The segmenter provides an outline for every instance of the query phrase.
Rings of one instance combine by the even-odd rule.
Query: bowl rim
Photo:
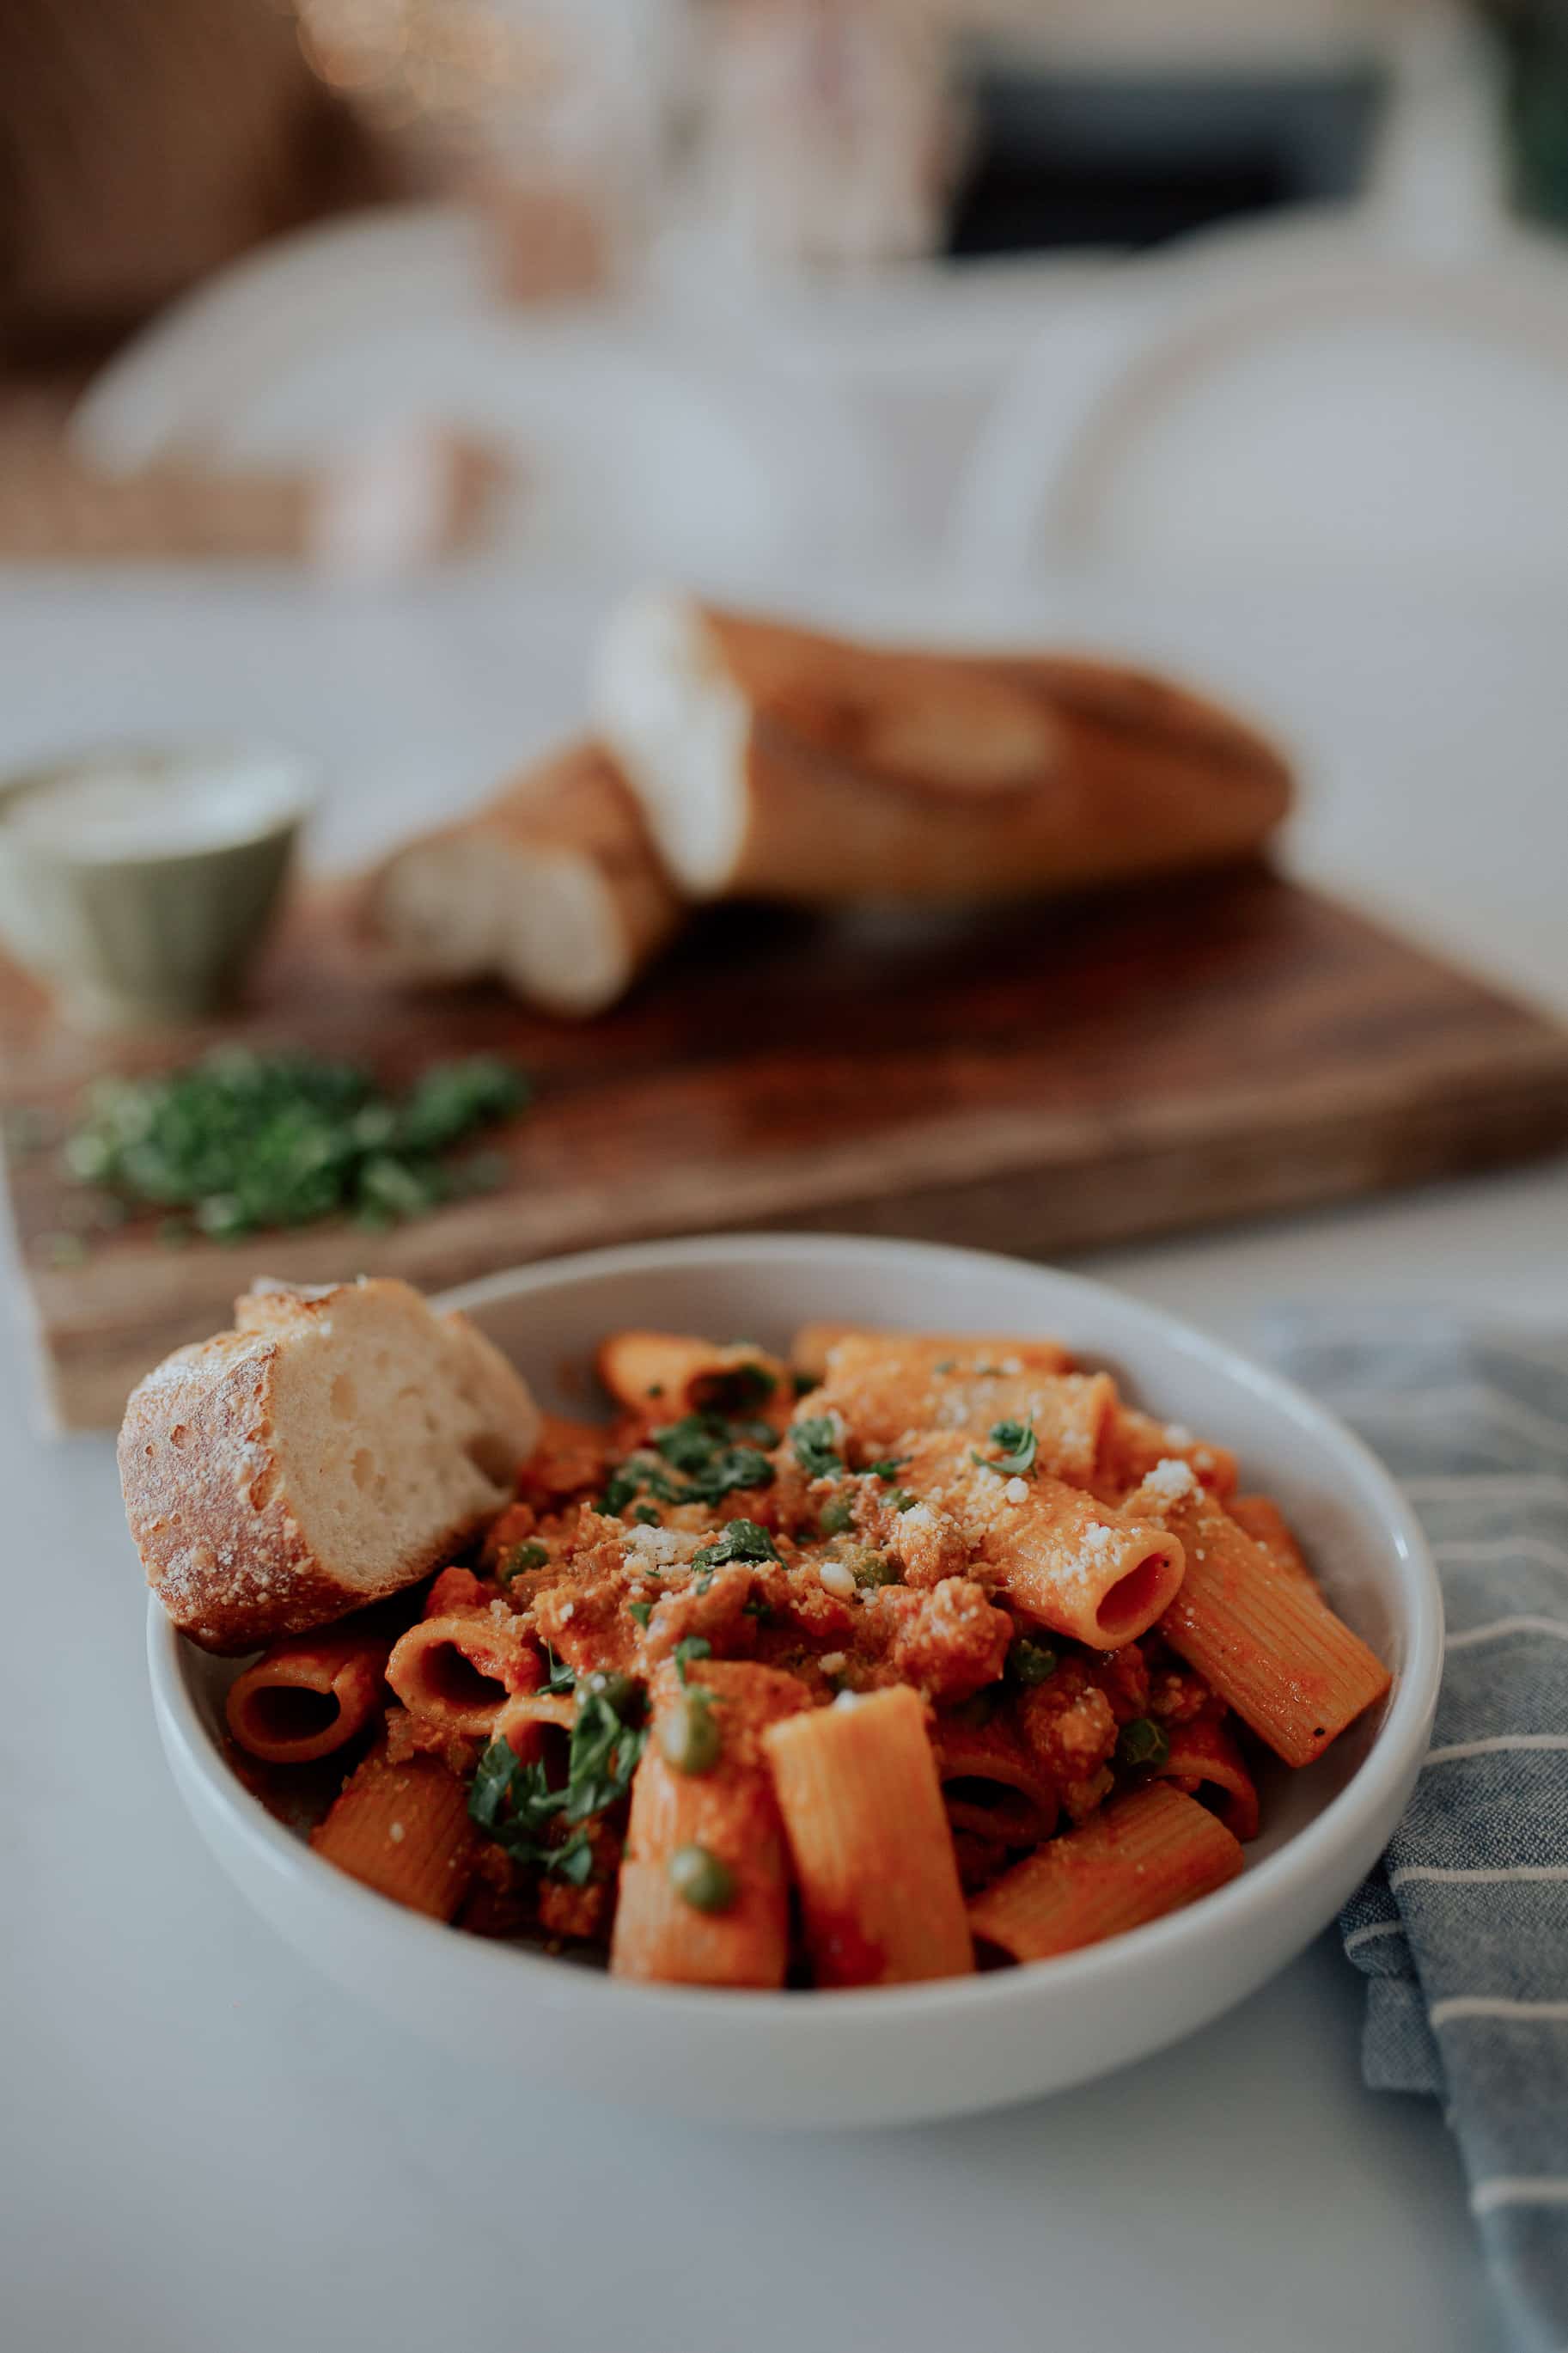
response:
[[[183,1669],[185,1641],[150,1593],[146,1647],[155,1716],[175,1778],[199,1784],[224,1829],[247,1857],[324,1924],[382,1936],[416,1957],[445,1949],[455,1991],[495,1989],[591,2011],[602,2025],[663,2016],[858,2035],[879,2020],[951,2021],[1000,2003],[1047,2004],[1092,1982],[1110,1997],[1119,1978],[1163,1960],[1173,1967],[1214,1939],[1246,1937],[1278,1904],[1332,1869],[1335,1857],[1363,1841],[1412,1773],[1426,1744],[1443,1665],[1443,1601],[1431,1551],[1412,1508],[1373,1452],[1305,1391],[1218,1338],[1108,1283],[1002,1253],[890,1238],[760,1231],[629,1243],[534,1261],[454,1287],[433,1299],[437,1308],[468,1310],[578,1281],[670,1269],[784,1262],[801,1254],[917,1273],[933,1263],[1044,1277],[1093,1306],[1107,1296],[1179,1351],[1237,1378],[1288,1421],[1352,1460],[1377,1505],[1380,1528],[1399,1568],[1406,1651],[1385,1716],[1352,1777],[1303,1828],[1220,1889],[1173,1914],[1083,1950],[1023,1968],[898,1987],[845,1989],[851,2000],[802,2000],[799,1991],[671,1986],[623,1981],[519,1945],[456,1934],[449,1926],[402,1909],[321,1861],[239,1781],[205,1729]]]
[[[273,846],[305,828],[320,809],[322,795],[321,763],[303,747],[282,740],[247,735],[195,733],[188,736],[122,735],[82,739],[52,754],[0,771],[0,824],[8,818],[11,802],[34,794],[42,795],[91,776],[104,767],[157,767],[172,772],[205,763],[237,768],[255,764],[273,764],[287,776],[275,812],[232,834],[182,849],[118,849],[106,855],[85,856],[16,836],[6,825],[2,847],[8,860],[41,871],[87,876],[155,869],[191,869]]]

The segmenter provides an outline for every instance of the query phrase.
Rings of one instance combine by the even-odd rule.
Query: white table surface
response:
[[[255,2353],[364,2347],[412,2353],[453,2338],[553,2352],[795,2352],[805,2331],[835,2346],[1173,2353],[1493,2353],[1498,2344],[1452,2145],[1432,2104],[1365,2094],[1358,2078],[1359,1982],[1328,1936],[1244,2008],[1175,2050],[1074,2094],[965,2123],[835,2137],[752,2137],[584,2106],[438,2056],[320,1979],[249,1914],[185,1821],[156,1747],[142,1670],[143,1605],[105,1440],[42,1442],[30,1430],[21,1350],[0,1360],[0,1478],[8,1538],[10,1621],[1,1665],[5,1942],[0,1969],[0,2338],[17,2353]],[[1294,858],[1558,1004],[1568,1004],[1568,947],[1560,915],[1568,815],[1560,773],[1568,731],[1568,606],[1423,604],[1281,591],[1245,600],[1058,586],[1006,617],[1183,660],[1273,712],[1301,744],[1313,789]],[[283,581],[0,577],[0,765],[89,739],[161,730],[284,736],[321,754],[330,788],[320,849],[348,856],[447,798],[470,797],[522,750],[574,720],[596,590],[470,579],[376,598],[308,600]],[[1222,1332],[1245,1336],[1269,1299],[1343,1290],[1568,1314],[1568,1169],[1557,1167],[1099,1259],[1097,1270]],[[890,618],[985,620],[904,586],[837,600]]]

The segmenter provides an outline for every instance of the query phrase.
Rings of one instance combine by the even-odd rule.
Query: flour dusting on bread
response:
[[[120,1470],[129,1521],[148,1577],[175,1625],[213,1651],[240,1652],[281,1635],[322,1624],[415,1582],[467,1542],[505,1503],[538,1435],[538,1415],[526,1385],[490,1343],[462,1315],[438,1316],[407,1283],[385,1279],[296,1289],[268,1282],[236,1303],[236,1330],[175,1352],[145,1378],[130,1399],[120,1440]]]

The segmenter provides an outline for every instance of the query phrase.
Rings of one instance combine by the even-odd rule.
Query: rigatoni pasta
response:
[[[273,1645],[230,1686],[225,1705],[231,1737],[250,1756],[272,1765],[316,1761],[351,1744],[370,1726],[383,1700],[384,1670],[390,1645],[386,1636],[327,1630],[288,1638]]]
[[[633,1779],[626,1851],[620,1875],[610,1967],[615,1974],[666,1981],[763,1988],[782,1986],[788,1964],[791,1881],[780,1815],[764,1750],[769,1729],[808,1704],[795,1679],[753,1663],[712,1661],[700,1671],[667,1662],[650,1681],[651,1735]]]
[[[1188,1561],[1187,1574],[1162,1624],[1166,1640],[1254,1733],[1292,1767],[1310,1763],[1389,1687],[1389,1672],[1293,1566],[1282,1567],[1199,1488],[1184,1462],[1162,1465],[1136,1489],[1124,1508],[1158,1519],[1180,1535]]]
[[[1166,1784],[1158,1783],[1118,1798],[1088,1821],[1041,1847],[971,1902],[968,1920],[973,1936],[1016,1961],[1039,1961],[1081,1948],[1152,1921],[1217,1888],[1243,1868],[1242,1849],[1234,1835],[1212,1814]]]
[[[959,1878],[921,1701],[910,1686],[899,1685],[860,1697],[845,1692],[830,1707],[795,1716],[774,1726],[764,1738],[801,1892],[805,1939],[816,1983],[825,1986],[893,1984],[964,1974],[974,1965]]]
[[[1071,1355],[1058,1342],[979,1335],[926,1335],[875,1329],[849,1323],[815,1321],[798,1327],[789,1351],[791,1366],[808,1386],[818,1386],[826,1377],[830,1354],[845,1340],[856,1338],[896,1349],[905,1364],[916,1359],[931,1366],[965,1358],[977,1365],[991,1364],[1005,1356],[1016,1359],[1016,1369],[1048,1374],[1067,1373],[1074,1368]]]
[[[1259,1827],[1258,1747],[1302,1767],[1388,1689],[1387,1670],[1331,1609],[1274,1500],[1239,1492],[1237,1459],[1223,1446],[1150,1414],[1053,1339],[896,1333],[807,1325],[785,1359],[749,1344],[638,1329],[611,1333],[595,1360],[614,1410],[608,1425],[545,1417],[511,1501],[409,1601],[395,1635],[363,1620],[275,1645],[232,1685],[228,1721],[252,1776],[341,1759],[347,1778],[313,1835],[317,1852],[387,1897],[468,1930],[599,1957],[626,1980],[754,1990],[892,1986],[1052,1957],[1140,1926],[1223,1884]]]
[[[404,1705],[457,1735],[489,1738],[509,1696],[535,1690],[542,1678],[539,1644],[514,1617],[504,1611],[498,1621],[487,1604],[427,1616],[401,1637],[387,1661],[386,1679]]]
[[[449,1921],[463,1901],[471,1881],[479,1843],[463,1780],[434,1756],[416,1756],[399,1763],[378,1752],[360,1764],[311,1839],[315,1852],[351,1876],[405,1907]]]

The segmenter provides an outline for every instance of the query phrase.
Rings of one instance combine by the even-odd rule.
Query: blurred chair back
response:
[[[966,571],[989,578],[1086,561],[1156,573],[1265,575],[1354,567],[1458,581],[1568,581],[1568,254],[1515,234],[1481,259],[1444,264],[1338,233],[1307,228],[1213,240],[1208,250],[1139,267],[1142,294],[1086,299],[1025,357],[987,422],[960,497],[955,536]]]
[[[121,471],[192,459],[224,469],[320,468],[420,425],[449,429],[490,448],[507,463],[513,487],[496,510],[500,553],[619,575],[653,572],[739,584],[784,565],[866,557],[887,543],[890,499],[878,454],[826,385],[769,383],[732,337],[706,335],[655,306],[599,301],[519,309],[499,294],[502,265],[493,226],[448,207],[410,206],[315,227],[247,257],[121,353],[90,390],[75,420],[76,450],[89,463]]]

